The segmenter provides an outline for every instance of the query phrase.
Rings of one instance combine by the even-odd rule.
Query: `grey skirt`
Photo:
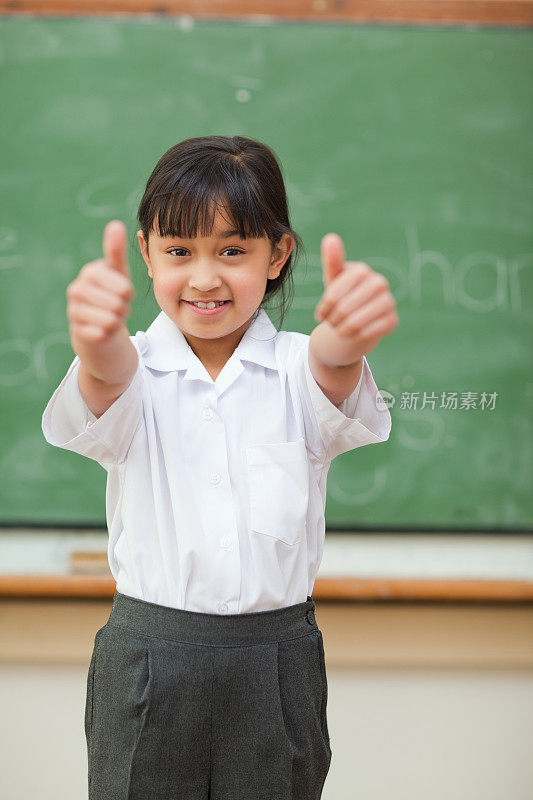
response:
[[[322,635],[315,620],[315,603],[310,596],[306,602],[275,610],[227,615],[193,612],[163,606],[116,593],[107,624],[96,633],[87,680],[85,726],[88,754],[89,800],[319,800],[332,758],[326,712],[328,692]]]

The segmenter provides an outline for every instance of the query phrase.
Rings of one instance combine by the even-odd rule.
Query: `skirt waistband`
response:
[[[263,611],[224,615],[190,611],[156,604],[116,592],[107,626],[118,626],[143,635],[199,644],[236,646],[266,643],[299,637],[318,629],[315,617],[315,602],[309,595],[304,602],[286,607]]]

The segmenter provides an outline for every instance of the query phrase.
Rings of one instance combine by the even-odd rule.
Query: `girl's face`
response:
[[[172,236],[163,238],[151,231],[148,244],[140,230],[137,234],[143,257],[153,282],[154,294],[160,307],[182,331],[190,343],[203,344],[197,340],[224,339],[230,350],[241,338],[264,297],[267,280],[278,277],[294,245],[294,238],[285,234],[273,252],[268,237],[257,239],[240,239],[218,210],[211,236],[186,239]],[[228,301],[217,311],[200,312],[191,305],[191,301]]]

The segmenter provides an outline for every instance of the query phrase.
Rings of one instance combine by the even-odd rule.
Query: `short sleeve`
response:
[[[50,399],[42,415],[42,431],[47,442],[51,445],[76,452],[98,462],[104,467],[110,463],[119,463],[125,459],[136,430],[142,418],[143,365],[140,356],[136,371],[129,385],[108,409],[98,419],[88,408],[79,390],[78,377],[80,358],[76,355],[66,374]]]
[[[337,407],[328,399],[315,380],[309,365],[309,347],[310,337],[298,352],[297,361],[298,388],[300,395],[304,420],[306,441],[309,450],[321,461],[330,461],[338,455],[368,444],[384,442],[389,438],[391,427],[391,416],[376,385],[366,357],[363,358],[363,367],[359,382],[350,395]]]

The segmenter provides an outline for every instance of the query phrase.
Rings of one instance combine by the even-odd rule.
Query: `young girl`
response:
[[[67,313],[72,346],[77,355],[43,413],[43,433],[50,444],[91,457],[107,470],[108,558],[117,585],[109,620],[96,634],[88,676],[85,716],[91,800],[319,800],[332,756],[326,716],[327,688],[322,634],[314,616],[313,586],[323,553],[327,472],[335,455],[389,438],[391,420],[364,356],[398,325],[395,305],[386,280],[363,262],[345,262],[342,240],[334,234],[324,236],[321,247],[325,288],[311,336],[276,329],[262,305],[288,286],[301,240],[290,225],[283,177],[275,155],[265,144],[245,137],[207,136],[182,141],[163,154],[149,178],[138,212],[140,248],[161,310],[148,329],[130,337],[126,323],[134,293],[127,266],[125,225],[114,220],[104,228],[103,259],[87,263],[67,289]]]

